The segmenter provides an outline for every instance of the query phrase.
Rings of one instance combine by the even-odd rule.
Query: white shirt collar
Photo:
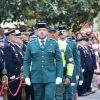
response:
[[[14,45],[16,45],[14,43],[8,40],[8,42],[9,42]]]
[[[64,40],[60,40],[66,43],[67,39],[67,38]]]
[[[16,45],[20,48],[22,47],[17,44]]]
[[[41,41],[44,41],[44,45],[46,43],[47,37],[46,38],[42,40],[39,38],[38,37],[39,44],[40,42],[40,46],[42,44]]]

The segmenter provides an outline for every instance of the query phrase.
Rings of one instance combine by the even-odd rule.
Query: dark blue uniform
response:
[[[84,80],[82,85],[80,86],[78,86],[78,94],[79,96],[88,95],[86,93],[88,92],[90,88],[90,84],[91,80],[90,79],[90,75],[93,70],[92,64],[93,62],[92,63],[92,58],[91,53],[87,47],[85,47],[79,46],[78,48],[80,52],[81,59],[81,63],[82,69],[86,70],[83,72],[83,74]]]
[[[3,76],[2,72],[4,68],[4,53],[3,48],[0,47],[0,82],[2,80],[2,76]]]
[[[21,61],[21,66],[23,66],[24,53],[22,49],[17,45],[15,45],[17,51]]]
[[[7,45],[4,49],[4,52],[5,66],[7,70],[8,77],[9,81],[11,80],[10,77],[12,77],[14,74],[16,78],[17,77],[21,74],[20,73],[21,61],[18,55],[18,53],[16,49],[15,45],[10,42],[9,41]],[[12,93],[15,93],[19,85],[19,80],[18,80],[14,82],[9,84],[9,87]],[[8,92],[8,100],[21,100],[19,99],[20,97],[19,93],[16,97],[11,96]]]
[[[27,45],[27,42],[23,41],[22,49],[24,52],[25,53]]]
[[[89,45],[88,47],[87,47],[90,53],[91,53],[92,63],[92,67],[91,65],[92,69],[89,74],[90,78],[89,76],[88,87],[87,92],[91,92],[91,86],[90,88],[92,80],[94,71],[94,69],[98,68],[97,67],[96,62],[96,58],[95,54],[93,50]]]

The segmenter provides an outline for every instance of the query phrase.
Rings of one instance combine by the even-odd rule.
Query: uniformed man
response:
[[[87,47],[87,42],[84,40],[87,38],[83,37],[77,40],[81,42],[79,42],[78,50],[80,51],[81,59],[81,63],[83,74],[84,80],[82,85],[78,85],[78,95],[81,96],[86,96],[90,94],[88,93],[86,92],[90,92],[87,90],[90,89],[90,81],[91,75],[90,77],[91,73],[92,69],[93,71],[92,64],[93,64],[92,60],[91,53]]]
[[[29,40],[31,40],[35,38],[37,38],[37,36],[33,33],[35,32],[30,32],[29,35]]]
[[[51,25],[49,28],[49,35],[48,36],[56,40],[58,43],[59,48],[61,52],[63,64],[64,72],[63,71],[64,75],[63,73],[64,78],[63,76],[63,82],[60,84],[56,85],[55,98],[57,100],[63,100],[63,95],[65,88],[65,78],[66,80],[66,85],[68,86],[71,82],[72,77],[74,68],[74,64],[73,57],[71,51],[71,50],[68,45],[68,44],[58,39],[58,35],[62,35],[59,33],[58,32],[56,26]]]
[[[16,39],[15,46],[21,61],[21,66],[23,66],[24,53],[22,49],[23,39],[20,31],[18,30],[16,30]]]
[[[66,88],[64,95],[64,99],[67,100],[65,99],[69,100],[73,100],[74,98],[74,90],[75,92],[74,87],[75,89],[77,81],[79,78],[80,68],[79,61],[79,57],[78,52],[75,41],[73,41],[69,39],[67,39],[67,37],[69,33],[69,29],[67,25],[60,25],[59,27],[59,31],[63,34],[59,36],[60,39],[65,42],[68,43],[68,44],[71,49],[71,50],[74,60],[75,65],[74,63],[74,69],[72,78],[71,85],[70,85],[67,87]]]
[[[90,93],[94,93],[94,91],[92,91],[91,85],[94,72],[95,69],[97,69],[96,61],[96,57],[93,49],[91,46],[92,40],[94,38],[89,37],[84,40],[88,43],[87,44],[86,46],[89,51],[90,54],[92,59],[92,64],[91,69],[89,75],[90,76],[87,84],[88,84],[87,93],[92,94]]]
[[[35,100],[54,100],[54,96],[56,84],[60,84],[62,81],[63,68],[61,56],[57,42],[55,40],[48,38],[47,37],[48,33],[47,28],[47,24],[44,22],[40,22],[35,26],[37,26],[37,30],[38,38],[35,39],[29,42],[25,53],[24,64],[24,75],[26,84],[29,85],[32,83],[33,85],[34,90],[34,94]],[[29,76],[29,68],[31,64],[32,61],[31,81],[30,79]],[[56,66],[54,61],[54,60],[56,60]]]
[[[4,39],[2,38],[0,38],[0,82],[1,84],[3,74],[2,73],[2,72],[4,68]]]
[[[25,54],[26,49],[29,39],[29,30],[28,32],[27,28],[24,30],[20,30],[21,34],[22,34],[23,42],[22,48]]]
[[[0,27],[0,38],[4,38],[4,28]]]
[[[16,78],[19,77],[20,73],[21,61],[18,55],[18,53],[15,46],[16,38],[15,34],[15,30],[12,30],[5,33],[5,34],[7,38],[7,42],[8,42],[6,47],[4,48],[4,52],[5,66],[7,70],[8,78],[9,81],[11,81],[11,80]],[[17,80],[14,82],[9,84],[9,87],[12,93],[15,93],[19,85],[19,80]],[[10,92],[9,94],[8,92],[8,100],[19,100],[19,95],[15,96],[16,97],[11,96]]]

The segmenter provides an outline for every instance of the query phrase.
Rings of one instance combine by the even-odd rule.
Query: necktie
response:
[[[44,41],[41,41],[41,47],[44,48]]]

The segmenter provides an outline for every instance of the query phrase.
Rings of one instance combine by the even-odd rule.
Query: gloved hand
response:
[[[31,85],[30,78],[25,78],[25,84],[30,86]]]
[[[83,80],[80,80],[79,83],[79,85],[82,85],[83,84]]]
[[[82,72],[86,71],[84,70],[86,69],[82,69]]]
[[[9,78],[11,79],[15,79],[15,75],[14,75]]]
[[[56,79],[56,84],[61,84],[62,82],[62,78],[58,77]]]
[[[79,76],[77,74],[76,76],[76,80],[79,80]]]
[[[75,83],[71,83],[71,86],[75,86],[77,84]]]

